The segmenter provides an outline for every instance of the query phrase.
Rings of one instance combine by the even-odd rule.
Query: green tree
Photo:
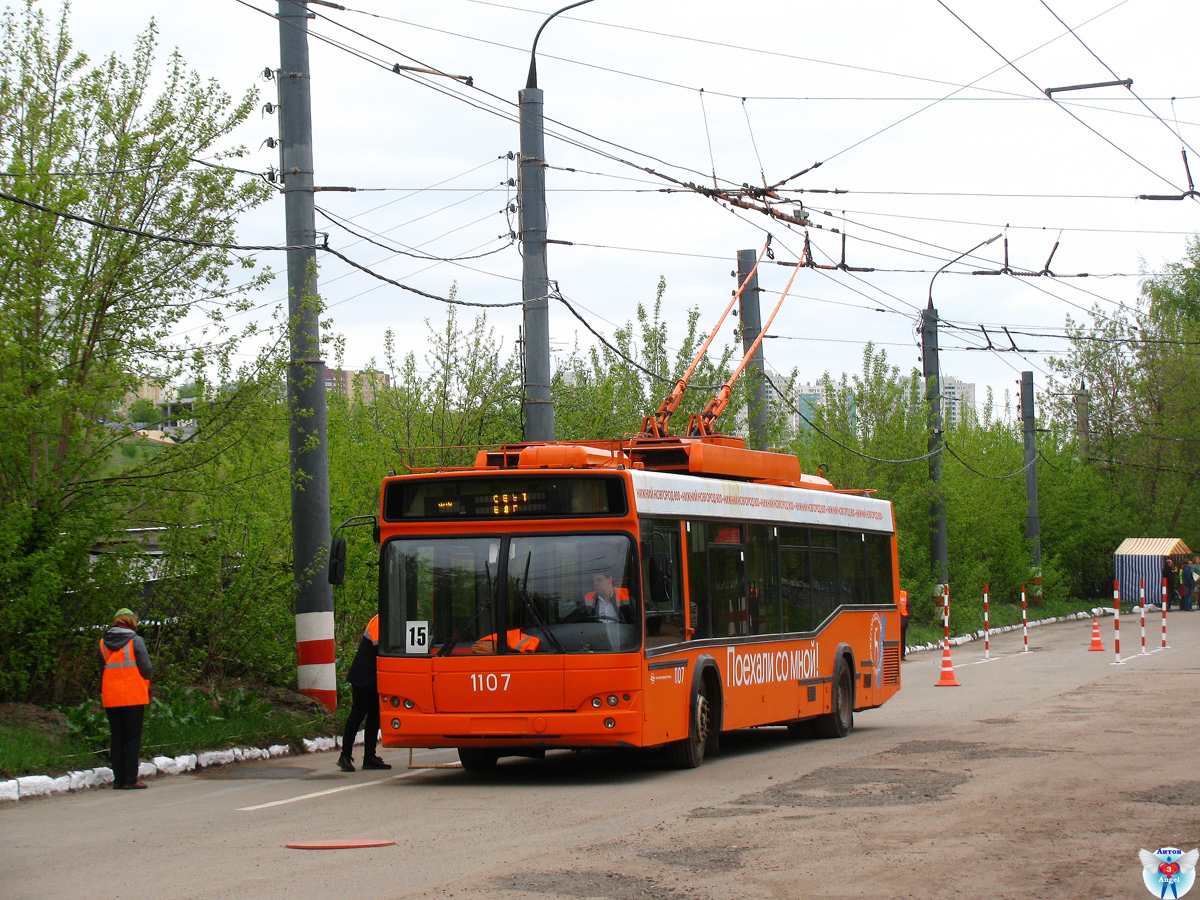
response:
[[[0,587],[6,600],[0,613],[0,697],[47,691],[50,673],[61,673],[80,625],[103,615],[129,579],[119,559],[89,562],[89,551],[98,537],[115,533],[152,501],[156,482],[233,444],[241,432],[231,411],[212,424],[211,439],[155,454],[115,473],[112,462],[124,433],[109,422],[125,394],[146,378],[164,383],[198,355],[208,361],[227,359],[239,337],[224,330],[220,315],[245,306],[244,292],[264,275],[251,273],[235,288],[227,272],[240,260],[217,245],[231,242],[239,214],[263,201],[270,190],[223,168],[194,165],[193,157],[223,158],[243,152],[218,146],[255,106],[253,92],[234,102],[215,82],[202,80],[174,53],[158,71],[153,24],[139,36],[130,62],[113,55],[95,64],[72,50],[65,11],[53,26],[29,0],[21,11],[7,11],[0,22],[0,167],[6,199],[0,201],[0,421]],[[171,335],[186,315],[206,309],[217,321],[203,346],[184,345]],[[24,205],[21,201],[130,230],[117,232]],[[207,245],[161,242],[144,233],[167,235]]]
[[[1145,279],[1137,302],[1110,313],[1092,308],[1093,324],[1068,323],[1072,346],[1065,356],[1050,361],[1058,379],[1050,392],[1050,420],[1062,431],[1074,431],[1074,391],[1081,383],[1091,395],[1089,459],[1102,472],[1115,505],[1124,514],[1125,536],[1149,535],[1183,537],[1194,544],[1200,525],[1200,510],[1194,500],[1200,483],[1200,443],[1193,426],[1200,416],[1200,239],[1191,239],[1183,261],[1169,265],[1162,274]]]

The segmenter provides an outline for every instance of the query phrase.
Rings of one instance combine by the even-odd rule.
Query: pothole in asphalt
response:
[[[1126,796],[1135,801],[1172,805],[1200,806],[1200,782],[1194,781],[1184,781],[1162,785],[1146,791],[1126,792]]]
[[[762,814],[766,810],[759,808],[717,808],[704,807],[694,809],[688,814],[688,818],[721,818],[745,816],[753,816]]]
[[[980,724],[991,725],[1009,725],[1016,724],[1017,720],[1012,717],[1003,717],[1001,718],[991,718],[978,720]]]
[[[640,855],[646,858],[672,865],[699,871],[730,871],[742,867],[741,857],[746,848],[717,847],[713,848],[697,848],[693,847],[678,850],[647,852]]]
[[[229,766],[206,769],[199,773],[203,777],[223,779],[245,780],[249,779],[280,780],[302,778],[312,774],[315,770],[310,768],[293,766],[252,767],[242,766]]]
[[[682,896],[679,892],[660,886],[650,879],[613,872],[575,871],[532,872],[519,875],[494,879],[492,883],[501,889],[517,892],[545,894],[554,897],[585,898],[606,898],[610,900],[675,900]]]
[[[1022,758],[1045,756],[1050,751],[1007,747],[979,742],[965,742],[949,740],[931,740],[929,741],[911,741],[902,743],[881,755],[909,756],[943,754],[952,754],[959,760],[976,760],[1006,758]]]
[[[820,769],[794,781],[740,798],[735,803],[795,807],[880,807],[932,802],[946,799],[954,789],[969,779],[969,774],[934,769],[858,768],[831,768]]]

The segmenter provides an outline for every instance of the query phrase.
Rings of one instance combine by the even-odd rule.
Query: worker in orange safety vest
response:
[[[541,642],[538,637],[526,634],[519,629],[515,628],[506,631],[506,644],[510,650],[523,653],[532,653],[536,652]],[[472,651],[478,655],[488,655],[496,653],[496,645],[497,635],[493,633],[473,642]]]
[[[144,789],[148,786],[138,779],[140,746],[146,706],[149,702],[149,679],[152,673],[152,666],[144,640],[136,634],[137,616],[126,607],[116,611],[113,624],[101,639],[99,645],[100,661],[103,667],[102,682],[102,702],[109,721],[111,734],[110,755],[114,779],[113,788],[123,790]]]
[[[593,590],[586,593],[582,604],[588,617],[601,621],[622,622],[628,624],[633,624],[629,590],[616,586],[616,577],[609,573],[598,572],[593,574]]]
[[[906,634],[909,622],[909,601],[907,592],[904,589],[899,591],[898,605],[900,616],[900,629],[901,631],[900,640],[901,660],[906,659]]]

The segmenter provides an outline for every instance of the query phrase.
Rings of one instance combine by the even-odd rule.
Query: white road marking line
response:
[[[423,770],[412,770],[388,777],[330,789],[248,807],[240,808],[236,811],[252,811],[284,805],[305,800],[317,798],[337,793],[380,784],[390,781],[412,776]]]

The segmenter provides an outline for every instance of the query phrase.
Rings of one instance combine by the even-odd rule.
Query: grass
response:
[[[223,694],[190,689],[155,693],[147,712],[141,748],[142,760],[240,746],[265,747],[275,744],[300,745],[301,739],[337,733],[335,717],[301,700],[272,701],[258,694],[239,688]],[[23,704],[10,706],[0,723],[0,779],[32,774],[56,775],[107,764],[109,733],[106,715],[100,705],[90,701],[60,710],[47,710]]]
[[[88,768],[98,764],[84,743],[47,733],[44,729],[28,724],[0,724],[0,777],[5,779],[28,774],[61,774],[73,769]]]

